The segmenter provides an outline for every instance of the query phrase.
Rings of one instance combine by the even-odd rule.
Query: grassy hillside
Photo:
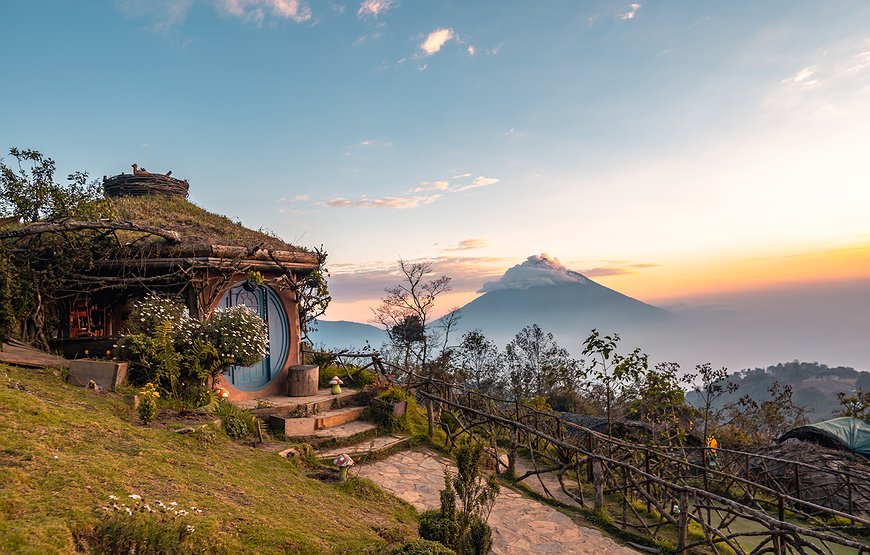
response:
[[[93,536],[109,519],[99,507],[127,502],[156,506],[158,501],[189,511],[181,520],[189,544],[215,547],[214,551],[236,553],[361,553],[382,551],[386,544],[415,536],[417,517],[413,507],[358,478],[343,484],[328,484],[306,477],[306,469],[277,455],[232,442],[221,432],[180,435],[166,429],[143,427],[135,421],[123,396],[67,386],[57,371],[31,371],[0,365],[0,553],[68,553],[76,551],[76,542]],[[132,500],[128,495],[141,495],[142,501]]]

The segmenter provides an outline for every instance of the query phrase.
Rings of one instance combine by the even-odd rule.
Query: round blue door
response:
[[[233,367],[224,374],[224,378],[237,389],[250,391],[262,388],[278,375],[287,359],[289,343],[289,328],[286,314],[277,294],[267,286],[261,286],[252,291],[247,290],[239,283],[226,292],[218,303],[220,307],[228,308],[239,305],[246,305],[267,322],[269,335],[269,342],[266,355],[260,362],[248,367]]]

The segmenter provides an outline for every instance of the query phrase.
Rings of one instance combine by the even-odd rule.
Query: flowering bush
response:
[[[268,343],[268,328],[266,323],[249,307],[241,305],[226,309],[218,308],[203,327],[203,333],[212,344],[216,346],[221,357],[230,365],[249,366],[259,361],[265,356]]]
[[[148,383],[139,391],[139,405],[138,410],[140,419],[144,425],[154,421],[157,415],[157,400],[160,396],[153,383]]]
[[[133,333],[124,337],[122,343],[126,355],[134,364],[134,379],[137,372],[145,379],[158,382],[175,394],[177,384],[192,383],[200,384],[209,377],[213,379],[233,365],[248,366],[255,364],[265,356],[268,343],[268,326],[254,311],[243,305],[226,309],[218,308],[207,321],[201,322],[191,317],[187,308],[170,300],[151,295],[134,304],[128,327]]]
[[[99,522],[93,530],[79,538],[92,552],[107,553],[134,553],[138,554],[159,553],[202,553],[218,551],[217,546],[209,546],[208,533],[195,534],[200,525],[193,520],[204,514],[203,510],[195,506],[185,507],[174,501],[167,503],[159,501],[148,502],[137,494],[130,494],[123,498],[115,495],[108,495],[109,503],[98,510]]]
[[[173,330],[177,331],[194,320],[190,316],[188,308],[167,298],[157,296],[149,293],[145,298],[135,302],[128,321],[129,331],[135,334],[141,333],[152,335],[160,324],[167,321],[171,323]]]

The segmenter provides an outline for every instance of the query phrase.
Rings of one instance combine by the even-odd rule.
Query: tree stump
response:
[[[288,382],[288,396],[297,397],[313,396],[317,394],[319,382],[319,367],[315,365],[298,365],[289,367],[287,380]]]

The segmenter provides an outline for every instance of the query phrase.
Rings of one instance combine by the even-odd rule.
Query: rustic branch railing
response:
[[[562,501],[566,499],[586,508],[588,497],[595,508],[608,507],[616,525],[671,543],[677,553],[705,546],[715,551],[725,546],[738,555],[757,555],[762,553],[812,555],[869,554],[870,521],[867,477],[856,471],[839,471],[742,451],[716,449],[715,456],[706,448],[670,450],[657,446],[634,444],[602,434],[513,400],[498,399],[439,380],[421,376],[384,360],[378,353],[332,353],[339,365],[371,360],[359,366],[377,371],[381,376],[414,392],[427,410],[430,437],[438,424],[445,431],[449,449],[461,435],[471,435],[490,445],[497,469],[513,473],[521,456],[529,460],[532,468],[516,478],[520,482],[534,477],[546,496]],[[806,488],[800,478],[816,473],[824,477],[825,488]],[[783,465],[791,469],[793,480],[787,485],[780,480]],[[500,461],[501,452],[507,452],[507,468]],[[557,487],[562,495],[558,499],[552,490]]]

